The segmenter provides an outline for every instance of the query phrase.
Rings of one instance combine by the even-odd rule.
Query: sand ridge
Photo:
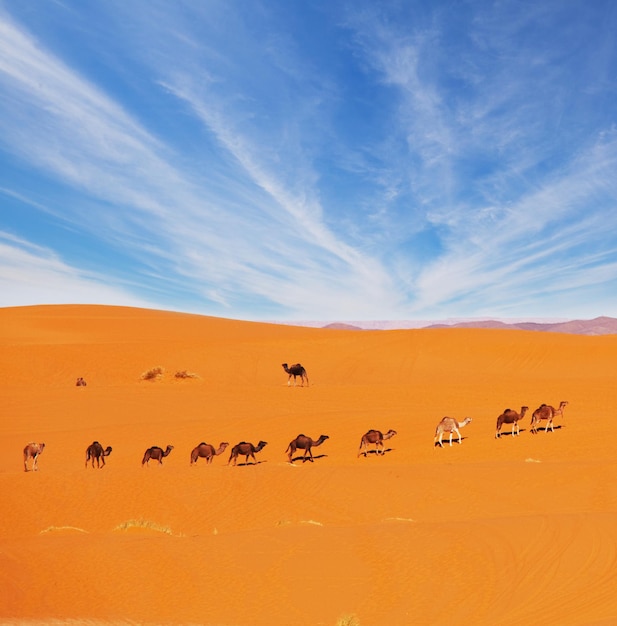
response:
[[[615,393],[611,368],[617,349],[617,336],[594,337],[506,330],[456,329],[360,331],[289,327],[119,307],[51,306],[0,309],[0,389],[4,416],[0,424],[0,623],[44,622],[248,625],[357,623],[361,626],[391,624],[608,624],[617,621],[616,579],[617,463],[610,434]],[[570,402],[554,433],[529,431],[531,412],[544,402],[558,406],[561,399]],[[443,416],[474,420],[461,431],[463,443],[438,449],[432,444],[436,425]],[[314,462],[288,464],[286,446],[299,434],[330,437],[313,451]],[[398,431],[385,445],[386,454],[357,457],[362,435],[370,428]],[[230,448],[240,441],[268,441],[253,463],[227,466]],[[519,409],[530,406],[515,438],[507,425],[495,440],[496,417],[506,408]],[[86,447],[95,440],[113,448],[103,469],[84,468]],[[211,462],[190,463],[190,451],[202,441],[231,446]],[[29,440],[47,443],[36,472],[23,472],[22,449]],[[304,364],[311,384],[288,387],[282,362]],[[151,446],[175,446],[161,464],[140,465],[145,449]],[[144,381],[140,375],[158,365],[165,369],[159,381]],[[196,378],[176,379],[177,371],[196,373]],[[81,375],[88,387],[74,386]]]

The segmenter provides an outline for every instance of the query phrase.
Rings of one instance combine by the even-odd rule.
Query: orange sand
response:
[[[119,307],[61,306],[0,309],[0,498],[0,623],[206,624],[211,626],[472,624],[496,626],[532,624],[579,625],[617,624],[617,464],[613,431],[617,336],[593,337],[505,330],[449,329],[363,332],[277,326]],[[522,421],[520,437],[494,438],[496,416],[504,409],[563,401],[570,402],[554,433],[529,434],[529,416]],[[227,466],[229,450],[209,464],[189,464],[191,449],[201,441],[213,443],[268,440],[255,465]],[[443,415],[474,419],[463,431],[463,445],[433,448],[434,427]],[[301,432],[315,438],[326,433],[331,438],[314,451],[315,463],[288,464],[284,449]],[[370,428],[398,430],[383,456],[356,457],[361,435]],[[95,439],[114,448],[103,470],[84,469],[85,449]],[[29,440],[47,443],[36,472],[23,472],[22,449]],[[311,387],[289,387],[281,362],[305,364]],[[140,466],[146,447],[175,445],[163,465]],[[166,368],[163,380],[145,383],[139,376],[154,365]],[[174,380],[178,369],[198,373],[199,379]],[[87,388],[74,387],[77,376],[86,378]]]

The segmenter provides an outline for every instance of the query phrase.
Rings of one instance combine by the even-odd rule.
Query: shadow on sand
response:
[[[389,448],[387,448],[382,451],[374,450],[376,449],[367,450],[360,454],[360,456],[364,456],[365,457],[368,455],[382,456],[393,451],[395,449]]]
[[[311,457],[304,457],[301,455],[292,458],[291,461],[293,463],[296,461],[302,460],[304,462],[308,461],[309,462],[310,462],[314,459],[318,459],[323,458],[329,456],[326,454],[322,454],[318,455],[313,455],[312,460]]]

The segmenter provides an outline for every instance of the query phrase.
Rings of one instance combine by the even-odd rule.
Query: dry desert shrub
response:
[[[131,519],[123,522],[114,528],[114,531],[123,531],[133,529],[140,529],[151,530],[173,536],[182,536],[175,533],[168,526],[164,526],[153,521],[141,519]]]
[[[199,378],[198,374],[191,372],[186,371],[188,370],[179,370],[181,371],[176,371],[174,375],[176,379],[192,379]]]
[[[336,626],[360,626],[360,622],[356,616],[352,614],[353,615],[347,615],[340,617],[336,623]]]
[[[163,367],[157,366],[150,369],[142,373],[141,378],[143,380],[147,380],[152,381],[157,380],[162,377],[163,373],[165,371]]]

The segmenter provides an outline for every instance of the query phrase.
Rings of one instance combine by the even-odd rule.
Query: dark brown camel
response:
[[[197,462],[198,458],[205,458],[207,464],[212,463],[213,457],[219,455],[228,447],[229,443],[225,442],[221,442],[218,449],[216,449],[210,444],[202,442],[191,451],[191,465]]]
[[[85,380],[81,377],[78,377],[76,381],[76,386],[87,386],[87,384]]]
[[[443,448],[442,438],[444,433],[449,433],[449,445],[452,446],[453,433],[456,433],[458,438],[458,443],[461,444],[462,440],[460,429],[472,422],[472,417],[466,417],[462,422],[458,422],[456,419],[445,416],[438,424],[436,428],[434,440],[434,447],[437,443]]]
[[[538,426],[542,420],[547,420],[547,424],[544,431],[547,433],[550,427],[551,432],[554,432],[553,421],[555,417],[564,415],[565,408],[569,403],[566,401],[561,401],[558,409],[556,409],[550,405],[542,404],[532,415],[530,432],[536,434],[538,430]]]
[[[161,447],[155,446],[147,449],[142,460],[142,466],[145,464],[149,464],[149,460],[158,460],[159,464],[162,464],[162,458],[168,456],[175,446],[170,445],[169,444],[164,452]]]
[[[503,413],[497,418],[495,438],[500,438],[501,434],[501,428],[503,424],[512,424],[512,436],[518,436],[520,431],[518,422],[523,419],[528,410],[528,406],[522,406],[520,414],[510,409],[505,409]]]
[[[104,450],[103,447],[98,441],[94,441],[86,450],[86,457],[85,466],[87,469],[88,461],[91,461],[93,469],[95,460],[97,464],[97,468],[105,467],[105,456],[109,456],[113,449],[109,446]]]
[[[289,367],[287,363],[283,363],[282,366],[288,375],[288,387],[291,383],[291,379],[293,375],[294,385],[296,387],[296,378],[299,376],[301,379],[301,386],[304,386],[304,380],[306,380],[307,387],[309,386],[309,382],[307,374],[305,369],[300,363],[294,364]]]
[[[366,458],[367,452],[368,444],[375,444],[375,453],[384,455],[384,446],[383,442],[397,434],[395,430],[390,429],[384,434],[378,430],[371,429],[365,433],[362,437],[358,454],[358,458],[362,453]]]
[[[28,471],[27,463],[29,459],[32,459],[32,464],[31,471],[38,471],[38,466],[37,462],[39,456],[43,451],[45,447],[45,443],[41,443],[29,442],[25,447],[23,451],[24,465],[24,471]]]
[[[313,462],[313,457],[311,448],[321,445],[324,441],[328,439],[329,435],[320,435],[319,439],[315,441],[310,437],[300,434],[295,439],[290,442],[286,452],[288,454],[289,462],[293,464],[293,455],[297,449],[303,449],[304,453],[302,459],[304,463],[307,459],[307,454],[309,461]]]
[[[257,463],[254,455],[264,448],[268,443],[264,441],[259,441],[258,445],[255,447],[252,443],[240,442],[233,447],[228,461],[228,465],[233,460],[233,465],[237,465],[237,457],[243,454],[246,458],[245,463],[248,464],[249,455],[255,463]]]

